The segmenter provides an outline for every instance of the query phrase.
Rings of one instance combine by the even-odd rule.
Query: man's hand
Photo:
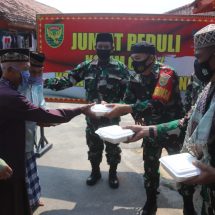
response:
[[[0,166],[2,167],[0,171],[0,180],[5,180],[11,177],[13,173],[12,169],[2,160],[0,158]]]
[[[132,125],[130,126],[126,126],[122,128],[127,129],[131,129],[135,134],[126,141],[127,143],[131,142],[135,142],[141,139],[145,136],[145,130],[147,129],[144,129],[144,126],[136,125]]]
[[[201,171],[200,175],[193,177],[192,178],[185,181],[183,181],[183,183],[188,184],[201,184],[199,185],[206,184],[215,183],[215,168],[212,167],[208,165],[201,163],[203,162],[196,161],[192,163],[194,164],[193,165],[199,168]]]
[[[130,105],[124,104],[108,104],[105,106],[113,109],[108,113],[104,115],[106,117],[111,119],[112,118],[118,117],[128,113],[132,113],[133,111],[132,112],[132,107]]]
[[[82,113],[91,118],[97,118],[95,114],[91,111],[91,107],[95,105],[95,103],[91,103],[93,104],[88,104],[81,107],[82,111]]]

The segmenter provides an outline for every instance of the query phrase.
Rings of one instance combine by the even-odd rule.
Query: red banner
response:
[[[113,34],[115,49],[114,57],[125,63],[132,70],[129,54],[132,44],[144,40],[155,44],[159,60],[174,67],[181,77],[180,82],[180,87],[182,91],[186,90],[186,85],[193,70],[193,36],[198,30],[211,23],[215,23],[215,17],[191,16],[159,15],[144,15],[124,14],[120,15],[112,14],[56,14],[52,15],[38,15],[37,20],[38,48],[40,52],[44,52],[46,56],[45,72],[49,72],[48,77],[61,76],[62,72],[71,69],[84,60],[93,58],[95,54],[95,42],[96,34],[100,32],[109,32]],[[64,97],[79,98],[83,96],[75,96],[68,92]],[[78,88],[77,93],[80,92]]]

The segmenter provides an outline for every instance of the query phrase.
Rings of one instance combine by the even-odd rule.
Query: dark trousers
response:
[[[109,165],[117,165],[121,160],[121,150],[119,146],[119,144],[112,144],[108,142],[104,141],[92,130],[88,127],[86,131],[86,136],[87,144],[89,148],[88,154],[88,158],[91,162],[100,164],[99,163],[102,161],[102,156],[104,148],[104,144],[106,146],[105,150],[106,154],[107,162]]]
[[[143,150],[144,170],[145,170],[144,177],[144,183],[147,194],[151,192],[156,193],[159,186],[160,176],[159,168],[160,164],[159,159],[161,157],[162,149],[165,148],[170,155],[179,153],[181,149],[181,145],[176,142],[174,142],[174,139],[160,139],[144,138],[143,141]]]
[[[27,191],[24,179],[22,180],[4,180],[6,181],[0,180],[0,204],[1,202],[0,210],[0,214],[3,215],[32,215],[29,204],[28,198]]]

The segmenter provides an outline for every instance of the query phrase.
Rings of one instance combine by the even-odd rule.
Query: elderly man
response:
[[[74,117],[82,113],[86,114],[91,112],[89,109],[92,105],[88,105],[74,109],[45,110],[34,105],[18,92],[17,89],[22,80],[22,72],[28,67],[29,61],[29,49],[8,49],[0,51],[0,56],[2,71],[3,73],[0,82],[0,151],[0,157],[12,168],[13,172],[12,176],[9,179],[0,181],[0,199],[1,205],[0,210],[0,214],[5,215],[28,215],[32,214],[31,210],[29,206],[29,201],[27,193],[25,178],[25,121],[29,121],[49,123],[62,123],[70,121]]]

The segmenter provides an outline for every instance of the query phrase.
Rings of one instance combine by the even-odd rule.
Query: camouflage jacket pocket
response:
[[[96,80],[94,76],[93,77],[93,73],[92,75],[85,76],[84,81],[84,83],[86,91],[91,91],[96,90]]]
[[[107,83],[107,87],[109,90],[112,89],[117,89],[122,83],[122,77],[112,74],[109,74],[108,76]]]

